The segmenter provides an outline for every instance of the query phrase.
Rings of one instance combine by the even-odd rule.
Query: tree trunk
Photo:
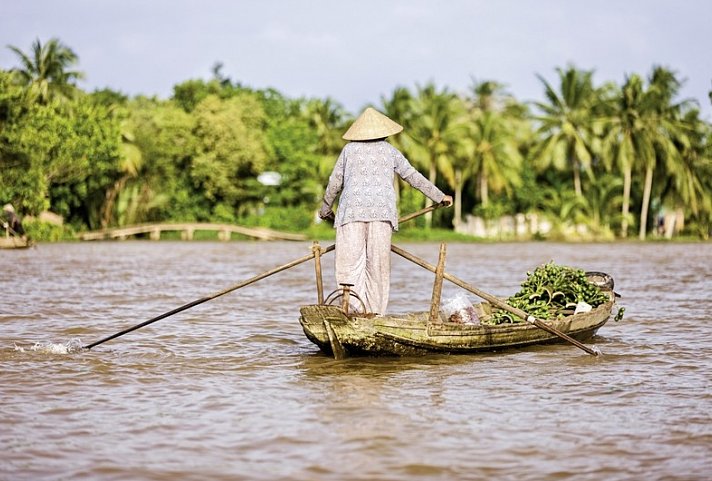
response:
[[[485,207],[488,203],[488,180],[486,172],[482,171],[480,177],[480,193],[482,206]]]
[[[128,179],[128,176],[124,176],[116,181],[112,187],[108,189],[105,195],[105,201],[100,212],[102,212],[100,224],[102,229],[106,229],[110,224],[112,219],[115,202],[118,195],[124,187]]]
[[[455,189],[454,210],[454,214],[453,225],[456,231],[461,224],[462,220],[462,170],[455,170]]]
[[[653,173],[653,167],[649,165],[646,169],[645,182],[642,203],[640,218],[639,240],[645,240],[647,228],[647,217],[652,187]]]
[[[622,208],[621,231],[621,237],[626,239],[628,232],[628,226],[629,206],[630,200],[631,182],[632,184],[631,177],[632,175],[630,167],[624,169],[624,184],[623,201]]]
[[[580,163],[576,157],[574,157],[573,162],[574,186],[575,192],[578,197],[582,197],[582,191],[580,173]]]

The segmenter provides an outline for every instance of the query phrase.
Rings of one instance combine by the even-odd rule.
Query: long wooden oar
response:
[[[227,288],[215,293],[190,302],[172,310],[126,329],[87,345],[83,346],[84,349],[90,349],[96,346],[121,336],[178,313],[231,292],[263,279],[272,275],[308,261],[314,258],[316,254],[312,253],[283,265],[270,270]],[[428,207],[402,217],[399,220],[399,224],[434,210],[442,206],[444,204],[435,204]],[[336,245],[331,245],[323,250],[320,254],[324,254],[333,251]]]
[[[443,277],[458,286],[471,292],[494,305],[511,313],[542,329],[563,339],[577,347],[594,356],[596,356],[600,353],[592,349],[575,339],[519,309],[509,305],[503,302],[494,296],[484,292],[454,276],[444,272]],[[395,253],[416,264],[432,272],[436,272],[436,267],[430,264],[424,260],[392,244],[391,250]]]
[[[298,265],[313,259],[315,254],[312,253],[283,265],[270,270],[215,293],[193,301],[177,308],[155,317],[136,325],[90,344],[83,346],[86,349],[90,349],[98,345],[121,336],[128,333],[195,306],[216,298],[233,291],[246,286],[277,273]],[[324,253],[329,252],[334,249],[333,245],[324,249]]]

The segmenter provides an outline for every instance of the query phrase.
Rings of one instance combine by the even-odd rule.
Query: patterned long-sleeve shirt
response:
[[[341,192],[334,225],[339,226],[352,222],[389,221],[394,231],[398,229],[398,217],[394,184],[395,173],[399,175],[403,180],[438,204],[446,195],[441,191],[412,166],[400,151],[384,140],[363,142],[350,142],[342,150],[330,176],[320,214],[323,218],[330,212],[337,196]]]

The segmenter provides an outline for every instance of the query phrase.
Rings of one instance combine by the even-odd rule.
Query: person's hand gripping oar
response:
[[[193,301],[121,331],[92,343],[83,346],[84,349],[91,349],[96,346],[151,324],[158,321],[206,302],[256,282],[272,275],[308,261],[314,258],[316,254],[312,253],[257,275],[251,278],[212,294]],[[439,204],[434,204],[418,211],[399,218],[399,224],[413,219],[428,212],[430,212],[444,205],[450,205],[449,203],[443,202]],[[334,250],[335,246],[331,245],[322,251],[323,254]]]

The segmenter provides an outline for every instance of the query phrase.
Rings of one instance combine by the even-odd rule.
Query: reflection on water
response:
[[[710,280],[712,276],[712,244],[450,244],[447,271],[492,294],[505,296],[517,290],[527,271],[548,260],[612,274],[627,314],[621,323],[608,323],[591,342],[605,353],[595,358],[564,344],[478,355],[334,360],[323,355],[304,337],[297,321],[298,305],[315,301],[314,268],[309,262],[86,351],[77,348],[309,253],[310,243],[109,242],[47,245],[23,252],[0,252],[0,263],[18,266],[11,278],[3,278],[3,302],[0,306],[0,479],[200,480],[209,479],[373,479],[400,480],[423,479],[705,479],[712,470],[712,423],[710,419],[712,366]],[[426,309],[431,293],[433,275],[394,256],[391,311]],[[434,243],[403,246],[434,264],[438,248]],[[332,257],[324,259],[326,290],[332,288]],[[453,295],[458,289],[447,285],[443,296]]]

